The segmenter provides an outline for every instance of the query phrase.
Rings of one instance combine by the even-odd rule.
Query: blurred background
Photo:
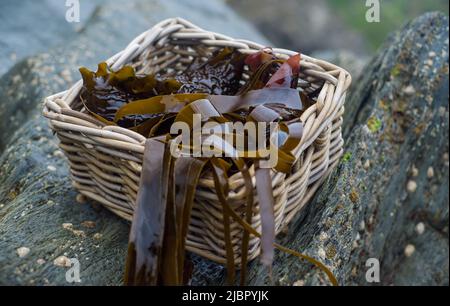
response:
[[[275,45],[300,50],[306,54],[331,48],[347,50],[357,54],[366,55],[372,55],[377,49],[389,33],[397,29],[406,22],[428,11],[441,11],[448,15],[450,3],[446,0],[380,0],[380,23],[370,23],[366,21],[365,16],[368,9],[365,5],[366,0],[285,0],[281,1],[263,0],[227,0],[226,2],[242,16],[253,22],[260,31],[272,41]]]
[[[449,2],[445,0],[432,0],[428,1],[416,0],[382,0],[380,5],[382,22],[375,24],[370,24],[363,18],[366,8],[361,5],[362,0],[327,0],[326,2],[337,14],[340,19],[351,29],[365,38],[365,40],[368,44],[368,50],[373,52],[383,41],[389,33],[399,28],[405,22],[411,20],[428,11],[441,11],[448,15],[449,9]]]

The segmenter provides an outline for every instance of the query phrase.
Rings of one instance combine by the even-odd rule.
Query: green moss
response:
[[[371,116],[367,122],[367,125],[369,129],[372,133],[375,133],[381,128],[382,124],[381,120],[373,116],[372,117]]]
[[[401,72],[401,66],[402,65],[398,64],[396,65],[392,68],[390,73],[392,77],[397,77]]]
[[[343,155],[342,160],[343,162],[347,162],[351,159],[352,155],[352,154],[351,152],[347,152]]]

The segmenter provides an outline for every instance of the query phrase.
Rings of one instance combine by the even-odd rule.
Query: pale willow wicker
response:
[[[132,131],[116,126],[107,126],[90,116],[78,100],[82,80],[68,90],[46,98],[43,111],[60,140],[60,147],[67,156],[74,186],[85,196],[99,202],[121,217],[131,221],[137,195],[146,138]],[[272,172],[273,192],[276,204],[274,208],[277,234],[311,198],[320,185],[336,165],[343,151],[343,141],[341,133],[346,92],[351,82],[351,76],[343,69],[324,61],[301,55],[301,69],[298,87],[307,92],[319,92],[316,103],[307,109],[301,116],[304,126],[303,138],[295,151],[297,160],[290,175]],[[230,38],[224,35],[206,31],[181,18],[175,18],[162,21],[136,38],[122,51],[106,61],[114,71],[125,64],[133,65],[138,73],[160,73],[169,77],[182,71],[197,57],[205,59],[218,49],[225,47],[231,47],[247,55],[266,47],[250,41]],[[221,205],[216,195],[211,173],[204,173],[198,185],[187,240],[186,249],[224,265],[226,258]],[[244,216],[245,194],[244,181],[239,173],[230,177],[229,203],[240,215]],[[240,244],[243,231],[238,223],[232,222],[231,232],[236,264],[240,263]],[[258,238],[252,236],[249,246],[249,260],[257,257],[260,251]],[[274,48],[273,52],[280,58],[286,59],[296,52]],[[255,229],[260,230],[260,216],[256,202],[252,224]]]

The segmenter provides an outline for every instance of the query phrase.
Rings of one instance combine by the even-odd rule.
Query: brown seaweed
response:
[[[83,79],[83,87],[80,94],[81,100],[88,111],[104,123],[115,124],[127,128],[131,128],[147,136],[152,127],[151,123],[144,121],[150,121],[157,124],[167,111],[176,113],[177,109],[162,110],[158,112],[154,111],[143,114],[131,114],[118,120],[114,120],[118,110],[131,101],[140,101],[155,97],[174,94],[202,93],[220,95],[234,95],[240,88],[240,81],[243,70],[245,57],[229,48],[225,48],[213,54],[212,58],[202,64],[197,60],[189,66],[184,73],[173,78],[165,79],[158,75],[136,75],[134,68],[130,66],[126,66],[117,71],[111,71],[105,62],[100,63],[96,72],[83,67],[79,69]]]
[[[245,56],[237,52],[230,48],[225,48],[214,53],[212,58],[203,63],[201,63],[199,58],[196,59],[183,74],[176,76],[176,79],[182,84],[180,90],[179,88],[178,93],[206,93],[216,95],[235,95],[241,86],[240,82],[244,68],[245,61]]]
[[[126,66],[117,71],[111,71],[105,62],[99,64],[96,72],[93,72],[83,67],[79,69],[83,79],[83,86],[80,95],[81,100],[88,111],[102,121],[108,123],[114,120],[114,117],[118,109],[130,101],[145,99],[157,95],[169,94],[179,89],[181,85],[178,81],[172,79],[166,80],[161,79],[154,75],[150,75],[140,76],[136,75],[134,69],[130,66]],[[163,114],[152,114],[134,115],[119,122],[119,125],[127,128],[135,126],[146,120],[164,115]]]
[[[173,205],[173,190],[171,190],[171,176],[172,158],[162,138],[159,139],[151,138],[146,141],[143,166],[140,182],[140,186],[137,198],[137,204],[133,219],[130,235],[125,277],[125,283],[131,285],[155,285],[160,283],[159,270],[164,266],[161,260],[165,235],[164,229],[166,224],[167,205]]]

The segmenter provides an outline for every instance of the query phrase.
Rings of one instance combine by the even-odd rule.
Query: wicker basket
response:
[[[146,138],[130,130],[115,126],[107,126],[89,115],[78,101],[77,97],[82,86],[81,80],[68,90],[46,98],[43,111],[60,140],[60,147],[68,158],[74,187],[82,194],[100,203],[121,217],[131,221],[137,195]],[[346,92],[351,82],[351,75],[341,68],[327,62],[302,55],[299,87],[306,92],[319,92],[316,103],[307,109],[300,117],[304,124],[303,138],[295,151],[297,159],[291,174],[271,172],[274,198],[276,203],[274,208],[277,234],[310,199],[319,186],[337,164],[342,153],[343,141],[341,133]],[[114,70],[125,64],[132,64],[138,73],[159,73],[170,76],[182,70],[196,57],[207,57],[218,48],[231,47],[246,55],[256,52],[265,46],[245,40],[231,38],[224,35],[206,31],[180,18],[166,19],[138,36],[122,51],[106,61]],[[222,209],[216,194],[211,176],[205,173],[200,180],[196,193],[186,245],[186,249],[222,264],[226,263],[226,257],[222,218]],[[229,196],[230,205],[240,214],[244,212],[245,198],[245,189],[243,177],[239,173],[229,178],[230,191]],[[236,265],[240,263],[240,241],[244,230],[235,222],[230,225]],[[251,235],[248,258],[253,259],[260,253],[259,239]],[[252,226],[260,232],[260,216],[256,202]],[[287,58],[296,52],[274,48],[273,52],[280,58]]]

